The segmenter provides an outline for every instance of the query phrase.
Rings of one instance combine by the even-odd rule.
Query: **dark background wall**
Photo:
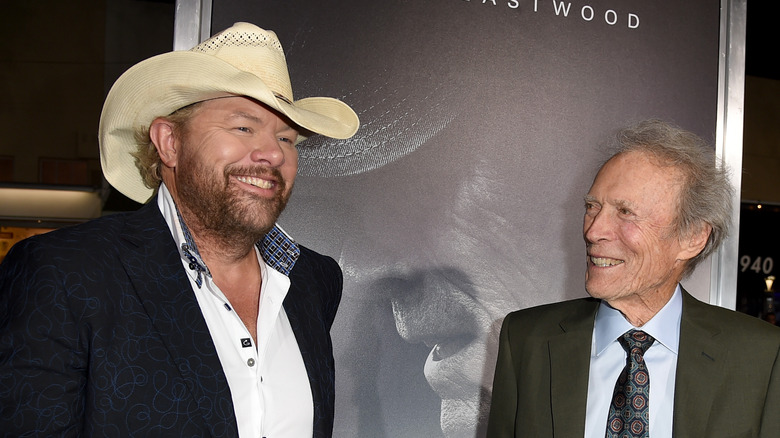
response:
[[[39,158],[83,161],[84,165],[75,166],[77,175],[59,175],[59,181],[100,184],[96,131],[102,100],[109,86],[124,69],[143,58],[170,50],[173,38],[174,0],[113,0],[109,1],[75,0],[64,2],[56,0],[2,1],[3,10],[0,31],[0,93],[4,97],[0,110],[0,182],[16,182],[33,183],[58,180],[56,175],[42,175],[39,169]],[[747,31],[744,138],[742,196],[743,200],[780,203],[780,124],[776,123],[780,116],[780,71],[776,62],[778,31],[771,20],[780,13],[778,3],[753,1],[748,6]],[[133,204],[117,201],[108,205],[108,210],[134,208]]]

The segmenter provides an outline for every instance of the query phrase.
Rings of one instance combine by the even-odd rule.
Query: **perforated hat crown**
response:
[[[282,47],[275,33],[248,23],[238,23],[187,51],[170,52],[147,59],[130,68],[115,82],[106,99],[101,116],[99,136],[102,169],[109,183],[125,195],[138,202],[145,202],[154,194],[154,189],[145,186],[131,153],[137,150],[136,132],[148,128],[155,118],[166,116],[187,105],[214,98],[234,95],[250,97],[278,111],[305,130],[337,139],[344,139],[353,136],[359,127],[358,117],[347,104],[329,97],[312,97],[295,101]]]
[[[286,65],[286,59],[281,44],[273,31],[266,31],[244,23],[238,23],[234,26],[193,47],[190,51],[210,55],[221,59],[242,71],[249,72],[262,79],[269,88],[289,103],[293,101],[293,96],[291,83]],[[254,48],[253,56],[247,56],[247,48]]]

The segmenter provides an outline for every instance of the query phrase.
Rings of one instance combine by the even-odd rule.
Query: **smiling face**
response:
[[[262,237],[274,224],[289,198],[297,170],[296,131],[286,120],[260,103],[246,97],[227,97],[202,102],[178,136],[163,136],[158,147],[165,167],[163,178],[190,228],[208,231],[224,238],[247,235],[254,241]],[[164,119],[159,119],[153,123],[151,133],[155,134],[155,123],[165,123]],[[166,134],[168,128],[157,126]]]
[[[681,243],[673,226],[679,194],[683,181],[683,172],[670,166],[660,167],[648,154],[641,152],[629,152],[611,158],[599,171],[585,200],[584,233],[587,249],[586,289],[591,296],[605,300],[622,311],[641,302],[650,307],[666,304],[682,275],[685,261],[696,254]]]

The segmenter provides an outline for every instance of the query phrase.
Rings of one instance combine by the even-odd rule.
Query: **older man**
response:
[[[119,78],[108,95],[101,118],[100,142],[103,170],[109,182],[128,197],[147,204],[137,212],[115,215],[22,241],[11,250],[0,269],[0,430],[13,436],[121,436],[330,437],[333,431],[334,366],[329,332],[341,297],[342,275],[335,261],[297,244],[275,224],[290,195],[297,170],[297,142],[314,133],[341,139],[351,137],[358,128],[358,117],[344,102],[322,97],[294,100],[283,51],[275,34],[246,23],[239,23],[188,51],[167,53],[140,62]]]
[[[775,437],[780,429],[780,330],[758,319],[696,301],[678,283],[702,260],[715,251],[728,233],[731,189],[711,150],[698,137],[662,122],[648,121],[619,133],[620,149],[600,169],[585,199],[584,234],[587,252],[586,290],[593,297],[522,310],[508,315],[502,326],[488,431],[488,437],[582,437]]]

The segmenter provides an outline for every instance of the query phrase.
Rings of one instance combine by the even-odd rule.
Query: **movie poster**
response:
[[[312,138],[300,147],[300,172],[290,204],[279,222],[302,245],[334,257],[344,270],[344,294],[332,333],[337,369],[335,437],[483,437],[489,404],[499,328],[505,314],[515,309],[584,296],[585,249],[582,234],[583,198],[600,163],[607,158],[609,140],[616,129],[649,117],[671,121],[714,142],[718,93],[720,2],[711,0],[400,0],[214,0],[211,25],[214,32],[243,20],[276,31],[285,49],[296,98],[333,95],[352,105],[363,123],[355,137],[344,142]]]

